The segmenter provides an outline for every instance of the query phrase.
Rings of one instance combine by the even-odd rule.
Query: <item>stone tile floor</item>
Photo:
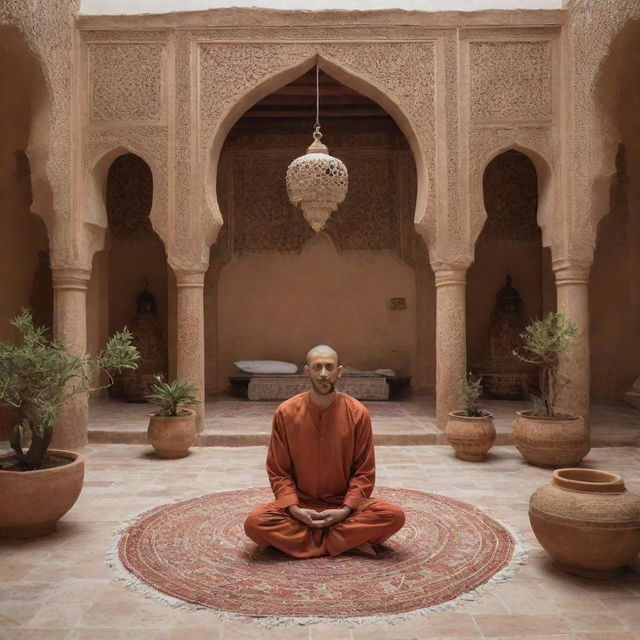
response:
[[[268,444],[272,415],[278,402],[256,402],[221,395],[206,398],[204,430],[199,436],[198,444],[212,446],[246,446]],[[364,402],[371,409],[373,429],[377,445],[406,445],[445,444],[444,434],[439,431],[435,422],[435,402],[433,397],[417,395],[404,400],[383,402]],[[128,403],[99,397],[91,401],[89,435],[91,443],[109,442],[146,444],[146,430],[152,405]],[[640,411],[622,403],[593,403],[591,420],[592,446],[640,446]],[[497,435],[496,445],[512,443],[511,430],[516,411],[527,407],[528,403],[509,401],[485,401],[482,405],[493,412]]]
[[[210,492],[267,485],[264,463],[265,447],[195,447],[187,458],[171,461],[157,460],[144,445],[94,444],[86,448],[86,483],[77,504],[61,521],[55,535],[29,541],[0,541],[0,640],[111,639],[241,640],[256,638],[287,640],[379,640],[495,638],[537,640],[640,640],[640,567],[628,570],[614,581],[598,582],[577,578],[556,570],[531,533],[527,516],[527,502],[532,491],[550,479],[551,471],[524,465],[512,446],[495,447],[486,463],[467,463],[457,460],[447,446],[377,447],[379,485],[439,492],[474,504],[519,531],[529,550],[528,560],[510,580],[496,586],[475,601],[464,602],[451,611],[426,613],[396,624],[378,623],[350,626],[345,624],[283,625],[268,629],[251,622],[223,621],[210,609],[190,612],[161,603],[125,589],[105,562],[105,555],[117,539],[112,531],[132,516],[176,498],[184,499]],[[621,473],[632,491],[640,492],[640,450],[635,447],[593,448],[583,464]]]

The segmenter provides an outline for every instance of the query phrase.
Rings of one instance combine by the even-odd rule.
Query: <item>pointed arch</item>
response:
[[[108,226],[108,220],[106,204],[106,189],[109,170],[115,160],[119,157],[126,154],[133,154],[142,160],[149,168],[152,178],[152,201],[149,216],[153,229],[166,246],[165,231],[167,227],[166,212],[161,212],[158,203],[157,189],[159,172],[153,161],[143,151],[128,143],[118,144],[102,154],[85,176],[84,187],[84,196],[83,221],[90,237],[89,260],[91,260],[94,253],[104,248],[105,232]]]
[[[16,25],[0,25],[0,55],[8,62],[7,66],[26,79],[20,85],[25,87],[29,104],[29,135],[25,151],[29,161],[32,193],[31,211],[42,218],[50,236],[53,223],[53,192],[47,172],[47,165],[50,147],[50,128],[52,105],[51,89],[46,77],[45,66],[40,57],[31,48],[25,35]]]
[[[519,152],[528,158],[534,166],[536,172],[538,193],[538,207],[536,219],[538,224],[541,229],[543,246],[552,247],[552,230],[554,205],[556,201],[555,185],[553,179],[553,174],[550,164],[540,152],[518,142],[513,141],[488,151],[481,157],[478,168],[474,175],[474,183],[471,190],[477,195],[474,199],[477,209],[477,222],[473,230],[475,235],[470,239],[474,245],[488,216],[485,206],[483,184],[485,172],[490,162],[502,154],[511,150]]]
[[[413,154],[417,173],[417,193],[414,219],[423,219],[428,206],[428,174],[426,158],[415,125],[403,109],[385,90],[369,78],[365,78],[348,69],[332,58],[318,52],[283,70],[266,77],[239,98],[221,120],[211,141],[204,169],[204,196],[207,208],[214,221],[211,243],[215,242],[223,221],[217,199],[216,187],[218,164],[223,145],[231,129],[247,110],[268,95],[295,80],[318,64],[319,68],[346,86],[369,98],[381,106],[394,120],[403,133]]]

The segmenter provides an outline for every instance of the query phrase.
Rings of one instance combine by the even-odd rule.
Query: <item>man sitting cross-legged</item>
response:
[[[258,545],[275,547],[294,557],[307,558],[328,555],[334,556],[355,548],[369,555],[375,555],[374,545],[380,544],[400,529],[405,522],[403,510],[385,501],[370,497],[375,481],[375,463],[370,416],[368,410],[356,399],[335,391],[335,384],[343,369],[334,350],[323,345],[309,350],[305,372],[311,383],[310,391],[297,395],[282,403],[275,412],[267,460],[267,472],[276,501],[256,508],[245,521],[245,532]]]

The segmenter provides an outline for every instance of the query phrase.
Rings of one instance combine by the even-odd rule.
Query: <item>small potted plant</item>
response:
[[[24,311],[10,322],[22,334],[19,343],[0,343],[0,401],[17,409],[17,417],[9,439],[13,453],[0,457],[0,536],[19,538],[41,536],[55,531],[57,522],[74,504],[82,488],[84,473],[84,461],[80,453],[49,449],[54,427],[68,398],[73,395],[98,390],[90,388],[90,382],[98,370],[105,371],[111,381],[110,371],[136,367],[139,357],[137,350],[131,344],[131,335],[126,329],[110,338],[102,352],[94,359],[82,354],[72,354],[61,344],[46,337],[47,328],[34,326],[30,312]],[[23,450],[23,439],[30,441],[27,451]]]
[[[576,334],[576,327],[561,313],[550,312],[546,317],[532,322],[521,335],[524,347],[512,353],[525,362],[538,365],[539,371],[539,396],[532,396],[533,409],[519,412],[513,426],[514,443],[527,463],[544,467],[572,467],[579,463],[590,450],[590,439],[582,417],[559,412],[556,405],[560,390],[571,381],[558,372],[560,357],[570,346]]]
[[[184,407],[185,404],[193,405],[200,403],[195,397],[197,390],[191,381],[181,380],[176,380],[168,382],[158,375],[150,385],[150,393],[145,396],[149,401],[158,405],[159,410],[151,414],[147,433],[148,439],[159,457],[167,459],[173,459],[185,457],[188,453],[189,448],[195,443],[196,435],[196,420],[195,411]]]
[[[446,439],[453,448],[456,456],[462,460],[479,462],[486,459],[486,455],[493,445],[496,435],[492,413],[478,407],[478,402],[482,392],[481,377],[474,378],[470,371],[467,378],[461,380],[459,387],[459,397],[464,409],[455,411],[449,413],[450,419],[446,425],[445,432]]]

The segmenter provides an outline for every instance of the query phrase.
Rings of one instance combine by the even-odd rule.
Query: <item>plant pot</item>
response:
[[[147,434],[149,443],[153,446],[158,457],[168,459],[184,458],[188,453],[189,448],[195,443],[196,435],[196,415],[194,411],[189,409],[182,409],[182,415],[168,417],[151,414]]]
[[[62,450],[49,449],[46,455],[54,455],[69,459],[69,464],[48,469],[28,471],[0,471],[0,536],[11,538],[30,538],[46,535],[55,532],[58,520],[68,512],[75,503],[82,489],[84,476],[84,458],[78,453]],[[11,454],[2,458],[12,458]]]
[[[518,416],[513,425],[513,438],[515,446],[519,450],[525,461],[532,465],[555,468],[560,467],[571,467],[577,465],[590,450],[590,438],[582,417],[578,416],[551,417],[541,416],[533,416],[529,411],[517,412]]]
[[[489,414],[479,417],[472,417],[466,416],[464,411],[449,412],[450,419],[447,423],[445,430],[446,439],[453,448],[456,456],[461,460],[478,462],[485,460],[487,453],[493,445],[496,437],[496,432],[493,422],[493,416]]]
[[[559,566],[570,573],[589,578],[610,579],[623,566],[632,562],[640,551],[640,496],[626,490],[623,480],[619,475],[600,470],[568,468],[554,471],[552,481],[541,487],[532,494],[529,505],[529,517],[533,531],[541,545],[554,559]]]

